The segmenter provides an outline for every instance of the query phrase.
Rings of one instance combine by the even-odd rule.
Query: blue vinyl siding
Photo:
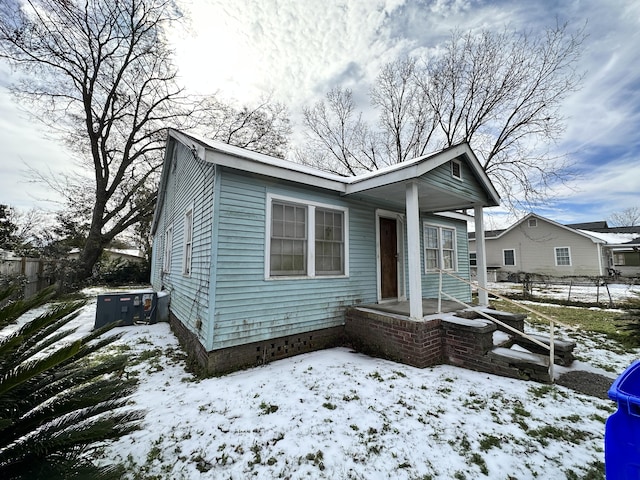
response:
[[[239,175],[231,170],[224,170],[221,175],[221,197],[219,206],[217,279],[213,317],[214,330],[213,343],[208,348],[215,349],[287,335],[342,325],[344,321],[344,308],[355,303],[376,301],[376,267],[375,236],[371,234],[375,229],[375,211],[373,207],[350,201],[336,195],[284,183],[277,184],[269,179]],[[267,193],[349,208],[350,277],[344,278],[264,279]]]
[[[209,288],[212,247],[212,230],[214,187],[214,166],[200,160],[196,160],[190,150],[177,142],[175,155],[165,166],[168,175],[163,207],[154,240],[154,264],[152,278],[152,284],[156,290],[165,289],[171,293],[171,311],[193,332],[203,341],[208,337],[210,296]],[[185,214],[189,208],[193,208],[193,227],[191,271],[189,276],[183,274],[184,242],[184,220]],[[166,227],[173,225],[171,269],[168,273],[162,272],[162,260]],[[198,320],[202,322],[202,328],[195,328]]]
[[[442,190],[447,189],[458,192],[467,201],[470,199],[475,202],[486,202],[487,198],[482,186],[467,163],[461,162],[462,181],[453,177],[452,178],[450,162],[447,162],[429,172],[421,178],[422,182]]]

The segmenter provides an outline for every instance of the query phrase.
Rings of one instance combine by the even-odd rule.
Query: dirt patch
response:
[[[591,372],[583,371],[571,371],[562,375],[556,380],[556,384],[561,385],[581,393],[604,399],[608,398],[607,394],[608,390],[615,379],[606,376]]]

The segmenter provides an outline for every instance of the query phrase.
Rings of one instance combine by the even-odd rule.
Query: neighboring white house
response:
[[[640,233],[626,232],[606,226],[606,222],[596,222],[589,224],[563,225],[538,215],[531,213],[504,230],[484,232],[486,247],[486,265],[495,280],[507,280],[522,272],[555,277],[584,276],[588,277],[614,275],[636,276],[640,274],[640,260],[634,265],[634,255],[640,245]],[[476,243],[475,233],[470,233],[469,238],[470,262],[473,267],[475,261]],[[604,231],[593,231],[585,228],[597,228]]]
[[[109,263],[119,260],[140,263],[144,262],[144,256],[139,249],[121,249],[105,248],[103,251],[103,255]],[[80,258],[81,250],[76,248],[70,251],[67,258],[76,260]]]

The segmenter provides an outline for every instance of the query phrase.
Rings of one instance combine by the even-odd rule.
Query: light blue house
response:
[[[483,207],[498,205],[499,197],[467,143],[404,163],[355,177],[341,177],[302,165],[172,130],[169,134],[153,226],[152,286],[171,293],[170,316],[172,326],[195,359],[210,372],[220,372],[342,343],[346,308],[355,305],[408,302],[410,319],[423,319],[423,298],[437,298],[439,289],[438,268],[469,279],[467,218],[455,211],[473,209],[477,231],[483,231]],[[442,290],[466,302],[471,298],[470,286],[445,275]],[[475,247],[480,283],[487,282],[483,273],[482,245]],[[486,303],[486,295],[481,294],[480,303]]]

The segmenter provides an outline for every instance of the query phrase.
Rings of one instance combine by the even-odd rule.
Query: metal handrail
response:
[[[497,319],[480,309],[461,301],[450,295],[442,290],[442,273],[446,274],[471,286],[474,286],[471,282],[459,276],[447,271],[441,269],[438,269],[439,275],[438,313],[441,313],[441,296],[444,295],[449,299],[467,307],[484,317],[496,323],[539,346],[549,350],[549,366],[548,371],[551,382],[554,382],[555,341],[555,323],[572,330],[572,327],[554,319],[554,318],[537,311],[525,305],[520,304],[508,298],[477,284],[478,288],[492,295],[538,316],[548,321],[550,325],[550,334],[549,345],[539,341],[519,330]]]

